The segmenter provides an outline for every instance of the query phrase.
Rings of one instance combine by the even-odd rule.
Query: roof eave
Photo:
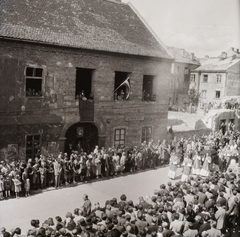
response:
[[[28,43],[45,45],[52,46],[62,47],[67,48],[78,49],[94,51],[100,52],[113,53],[125,55],[143,57],[160,59],[164,61],[169,61],[171,62],[175,60],[171,58],[167,58],[155,55],[136,54],[130,53],[126,53],[118,51],[104,50],[97,49],[91,48],[77,47],[77,46],[61,44],[52,43],[41,41],[30,40],[26,39],[9,37],[1,36],[0,35],[0,39],[12,41],[24,42]]]

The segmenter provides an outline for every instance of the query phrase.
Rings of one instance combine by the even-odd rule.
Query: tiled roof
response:
[[[226,71],[227,69],[240,62],[240,54],[238,49],[230,48],[229,49],[223,52],[222,53],[222,54],[217,57],[211,57],[205,56],[205,58],[199,59],[200,61],[201,66],[195,69],[197,71]],[[226,58],[222,58],[222,57],[224,53]]]
[[[185,63],[190,64],[200,65],[200,63],[197,57],[194,56],[194,58],[192,61],[191,57],[190,53],[189,53],[184,49],[175,47],[167,46],[168,51],[171,55],[176,61],[177,62]]]
[[[73,47],[113,52],[123,53],[135,55],[150,56],[171,59],[171,57],[161,44],[155,38],[150,31],[128,4],[105,0],[0,0],[0,37],[12,38],[14,39],[34,41],[56,45]]]
[[[240,58],[235,58],[229,57],[225,59],[221,59],[220,57],[216,58],[210,58],[205,60],[201,62],[201,66],[195,69],[197,71],[224,71],[236,64],[240,62]]]

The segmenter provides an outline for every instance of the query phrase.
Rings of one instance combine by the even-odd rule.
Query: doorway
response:
[[[76,151],[80,152],[79,153],[83,151],[88,153],[88,154],[93,151],[96,145],[98,145],[98,130],[96,126],[94,124],[90,123],[80,123],[80,122],[71,126],[67,131],[65,137],[66,137],[65,146],[65,152],[67,152],[69,156],[70,155],[72,150]]]

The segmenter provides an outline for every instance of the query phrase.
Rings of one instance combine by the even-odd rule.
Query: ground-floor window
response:
[[[125,145],[126,131],[126,129],[124,128],[118,128],[120,129],[115,129],[114,140],[114,146],[117,147],[122,146],[120,145]]]
[[[142,130],[142,143],[144,142],[149,143],[151,141],[152,137],[152,127],[143,127]]]
[[[29,159],[29,158],[34,159],[37,153],[37,152],[40,148],[41,139],[41,135],[40,134],[37,134],[33,135],[26,135],[26,158]]]
[[[217,90],[215,92],[215,98],[220,98],[221,96],[221,92]]]

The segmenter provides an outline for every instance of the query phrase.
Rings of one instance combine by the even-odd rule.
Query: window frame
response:
[[[216,83],[222,83],[222,75],[221,74],[217,74],[216,77]]]
[[[113,138],[114,147],[119,147],[123,145],[124,147],[126,143],[126,133],[127,129],[122,127],[120,128],[115,128],[114,131],[114,140]],[[119,135],[119,139],[118,140],[116,139],[117,131],[120,131]],[[124,137],[122,140],[121,136],[124,135]],[[119,144],[116,144],[116,142],[119,142]],[[124,131],[123,135],[122,132],[122,131]],[[123,141],[123,144],[120,142]]]
[[[142,101],[156,101],[156,96],[154,89],[154,84],[156,83],[154,83],[156,76],[157,75],[144,74],[142,78]],[[151,88],[149,91],[148,89],[146,85],[148,81],[151,81]],[[171,85],[171,84],[170,84],[169,85],[169,89],[174,89],[170,87]],[[172,86],[174,86],[174,84],[172,84]],[[146,91],[147,89],[148,91]],[[148,95],[150,96],[147,96]]]
[[[201,98],[206,98],[207,98],[206,94],[207,96],[207,90],[202,90],[201,93]],[[205,96],[203,97],[203,92],[205,92]]]
[[[37,150],[41,149],[42,135],[43,134],[38,133],[40,134],[26,134],[25,137],[25,145],[26,155],[26,159],[30,159],[34,159],[37,152],[33,151],[36,150]],[[28,137],[32,137],[31,142],[32,142],[32,146],[30,147],[28,147]],[[31,158],[28,156],[28,152],[26,152],[30,150],[31,152]],[[34,145],[36,141],[38,141],[38,145],[36,148]],[[39,136],[39,140],[35,139],[36,136]]]
[[[25,89],[24,94],[25,94],[24,96],[28,98],[42,98],[44,93],[44,81],[45,83],[44,77],[45,79],[44,72],[44,67],[40,66],[33,65],[29,65],[27,66],[26,66],[24,71],[25,79],[25,86],[24,84]],[[27,85],[27,81],[29,80],[41,80],[41,95],[33,96],[34,95],[28,96],[27,93],[28,90]],[[27,75],[27,70],[29,69],[33,69],[33,72],[31,76]],[[37,75],[36,71],[39,69],[43,70],[42,71],[41,76],[37,76]],[[34,88],[29,88],[32,89]]]
[[[195,74],[191,74],[190,78],[190,82],[195,83],[196,81],[196,75]]]
[[[221,97],[221,90],[215,90],[215,99],[220,99]],[[217,96],[217,93],[219,93],[219,96]]]
[[[201,82],[205,83],[208,83],[208,74],[203,74],[203,81]],[[206,81],[204,80],[207,79]]]
[[[141,133],[141,142],[142,144],[145,140],[147,144],[152,140],[153,134],[153,127],[151,126],[144,126],[143,128],[142,126]],[[146,130],[149,129],[151,130],[150,136],[143,136],[143,132],[145,128]]]
[[[114,84],[113,97],[114,101],[126,101],[131,100],[130,96],[131,92],[131,76],[132,72],[120,71],[115,71],[114,80]],[[127,86],[125,84],[126,89],[125,87],[124,95],[120,94],[122,93],[120,92],[124,90],[120,88],[125,85],[122,85],[128,78],[129,87],[128,90],[128,98],[125,96],[127,96],[126,94],[127,90]],[[122,82],[119,83],[119,85],[115,85],[117,84],[116,81],[121,80],[121,76],[122,78]],[[121,75],[122,73],[122,77]]]

